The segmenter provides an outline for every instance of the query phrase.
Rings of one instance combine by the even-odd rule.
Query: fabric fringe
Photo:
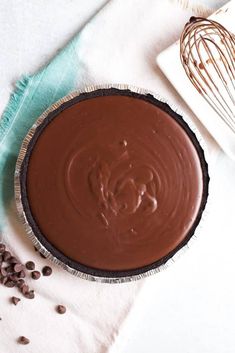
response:
[[[26,75],[21,77],[21,79],[17,81],[15,85],[16,87],[14,91],[12,92],[8,103],[7,106],[4,111],[0,120],[0,143],[1,145],[3,139],[7,134],[14,118],[16,113],[19,109],[25,93],[31,79],[31,77]]]

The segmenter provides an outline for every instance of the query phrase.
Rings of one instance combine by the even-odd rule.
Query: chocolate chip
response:
[[[18,277],[17,274],[13,274],[8,277],[11,281],[16,282],[18,281]]]
[[[4,286],[8,280],[8,278],[7,277],[3,277],[1,278],[1,282]]]
[[[8,275],[6,274],[8,274],[6,269],[5,268],[1,268],[0,270],[0,274],[4,277]]]
[[[34,291],[35,290],[31,290],[27,292],[23,295],[28,299],[34,299],[35,296]]]
[[[28,261],[25,265],[26,269],[30,270],[34,270],[35,268],[35,263],[32,261]]]
[[[66,307],[62,305],[58,305],[56,308],[57,312],[60,314],[64,314],[66,311]]]
[[[26,345],[30,343],[30,340],[27,338],[23,336],[20,336],[18,339],[18,343],[24,345]]]
[[[41,273],[38,271],[34,271],[31,273],[31,277],[35,280],[37,280],[41,277]]]
[[[17,297],[13,296],[11,299],[12,303],[15,305],[19,304],[18,303],[21,299]]]
[[[4,244],[2,243],[0,243],[0,253],[2,254],[5,250],[6,248]]]
[[[35,252],[38,252],[38,250],[34,245],[34,248]]]
[[[16,263],[13,268],[14,270],[14,272],[18,273],[25,272],[23,271],[24,267],[22,264]]]
[[[16,257],[12,256],[10,252],[6,250],[6,246],[0,243],[0,282],[7,287],[10,288],[17,286],[26,298],[33,299],[35,295],[33,290],[30,290],[28,285],[26,285],[23,279],[26,276],[25,271],[25,267],[18,261]],[[12,297],[11,300],[14,305],[17,305],[20,299],[16,297]],[[40,277],[40,272],[36,270],[35,278],[39,275]],[[3,263],[7,264],[3,267]]]
[[[12,257],[7,261],[11,264],[15,264],[19,262],[14,256],[10,256]]]
[[[17,287],[21,289],[25,283],[26,282],[22,279],[20,279],[18,280],[16,286],[17,284]]]
[[[15,286],[15,282],[10,280],[7,280],[5,284],[5,286],[9,288],[13,288]]]
[[[6,261],[4,262],[8,261],[11,257],[11,255],[9,251],[4,251],[3,254],[3,261]]]
[[[25,271],[23,270],[19,272],[18,277],[21,278],[25,278],[26,274],[25,276]]]
[[[42,270],[43,277],[44,276],[50,276],[52,273],[52,268],[48,266],[44,266]]]
[[[22,294],[25,295],[28,291],[29,293],[29,286],[25,284],[23,284],[20,289],[21,289]]]
[[[7,273],[8,274],[12,274],[14,271],[13,265],[8,265],[10,266],[5,267],[5,269]]]

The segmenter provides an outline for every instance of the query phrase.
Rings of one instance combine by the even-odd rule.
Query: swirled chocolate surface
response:
[[[27,159],[23,167],[26,178],[27,212],[31,214],[32,223],[51,246],[73,261],[91,268],[110,271],[126,271],[150,265],[168,255],[182,243],[194,226],[200,210],[203,194],[203,175],[201,161],[195,144],[180,119],[174,118],[169,107],[163,103],[156,104],[138,95],[119,95],[110,93],[90,97],[65,105],[41,126],[31,143]]]

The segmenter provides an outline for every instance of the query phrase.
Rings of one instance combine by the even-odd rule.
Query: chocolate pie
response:
[[[39,242],[55,257],[70,268],[94,276],[112,278],[138,275],[158,267],[163,264],[185,245],[193,234],[199,222],[207,200],[209,176],[203,150],[194,134],[183,119],[167,105],[152,96],[114,88],[108,88],[80,94],[61,104],[54,110],[49,112],[45,118],[38,126],[28,144],[26,153],[20,169],[21,200],[27,221]]]

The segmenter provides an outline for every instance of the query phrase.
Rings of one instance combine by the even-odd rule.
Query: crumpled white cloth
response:
[[[10,210],[11,215],[8,226],[8,232],[4,236],[4,240],[23,263],[29,259],[35,261],[36,267],[40,270],[46,263],[53,267],[53,275],[49,277],[43,277],[39,281],[27,280],[36,293],[35,300],[22,299],[17,307],[9,303],[9,297],[19,294],[16,289],[10,289],[0,286],[0,315],[3,319],[0,323],[0,353],[30,352],[37,353],[45,352],[68,353],[106,353],[112,350],[121,329],[132,308],[140,289],[144,286],[145,280],[133,283],[109,285],[90,282],[74,277],[46,260],[40,258],[33,248],[25,233],[23,226],[18,222],[14,202]],[[145,1],[131,0],[113,0],[108,3],[97,16],[92,19],[81,32],[80,43],[77,54],[80,61],[80,80],[77,88],[83,88],[88,85],[107,83],[125,83],[146,88],[158,93],[178,106],[189,115],[192,114],[164,77],[156,65],[155,60],[157,54],[178,39],[184,24],[191,15],[208,15],[211,11],[190,1],[149,0]],[[20,334],[30,338],[31,342],[28,346],[20,347],[15,341]],[[55,311],[56,304],[64,304],[67,308],[67,313],[59,316]],[[210,144],[209,134],[202,129]],[[154,275],[154,280],[158,281],[158,275]],[[145,304],[139,301],[138,305]]]

